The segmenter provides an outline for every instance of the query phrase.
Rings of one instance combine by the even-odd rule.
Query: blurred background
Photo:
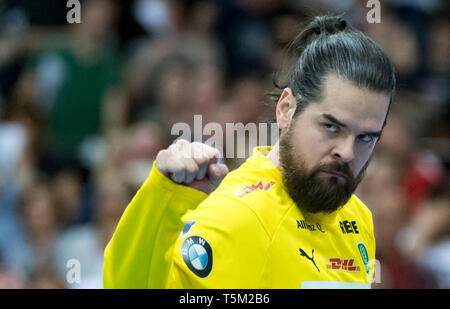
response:
[[[0,288],[102,288],[103,252],[125,207],[147,176],[158,151],[166,147],[177,137],[170,134],[171,126],[178,121],[192,125],[194,114],[202,115],[204,123],[260,123],[274,117],[265,97],[274,73],[281,68],[285,44],[293,38],[306,18],[322,13],[345,13],[344,18],[371,37],[390,55],[398,71],[398,91],[388,122],[365,179],[358,188],[358,195],[372,209],[381,275],[374,288],[450,288],[450,198],[449,193],[450,131],[450,82],[450,2],[442,0],[381,0],[381,23],[368,24],[366,16],[370,9],[363,0],[290,0],[81,0],[81,23],[69,24],[66,18],[68,11],[66,0],[0,0]],[[77,284],[66,281],[69,259],[77,259],[81,266],[81,281]],[[232,170],[243,160],[226,160]]]

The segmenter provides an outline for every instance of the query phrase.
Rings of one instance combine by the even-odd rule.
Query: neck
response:
[[[280,170],[281,170],[281,167],[279,163],[279,142],[278,140],[274,146],[273,146],[271,150],[267,155],[266,157]]]
[[[75,50],[78,56],[83,59],[89,59],[96,54],[96,53],[102,45],[103,41],[99,38],[92,36],[88,31],[84,29],[80,29],[75,32],[75,40],[74,47],[75,45]]]

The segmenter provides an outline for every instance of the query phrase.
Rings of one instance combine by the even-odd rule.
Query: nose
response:
[[[332,155],[334,159],[342,162],[347,163],[351,162],[354,158],[355,157],[354,153],[354,149],[355,139],[353,136],[348,136],[348,137],[339,141],[337,145],[332,149]]]

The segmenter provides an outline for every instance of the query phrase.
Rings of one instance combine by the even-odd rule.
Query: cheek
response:
[[[367,163],[369,161],[375,145],[371,147],[358,149],[355,150],[356,154],[356,156],[352,167],[355,172],[355,176],[359,174],[363,168]]]
[[[303,127],[299,126],[294,133],[291,140],[292,144],[293,154],[294,158],[300,158],[308,169],[312,169],[326,157],[329,152],[329,150],[326,142],[317,130],[314,130],[310,127]]]

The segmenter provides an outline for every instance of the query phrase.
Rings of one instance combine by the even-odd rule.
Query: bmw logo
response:
[[[181,254],[184,261],[190,270],[195,274],[201,278],[207,277],[210,273],[212,269],[212,265],[213,259],[211,246],[209,244],[205,239],[199,236],[190,236],[184,240],[181,246]]]

